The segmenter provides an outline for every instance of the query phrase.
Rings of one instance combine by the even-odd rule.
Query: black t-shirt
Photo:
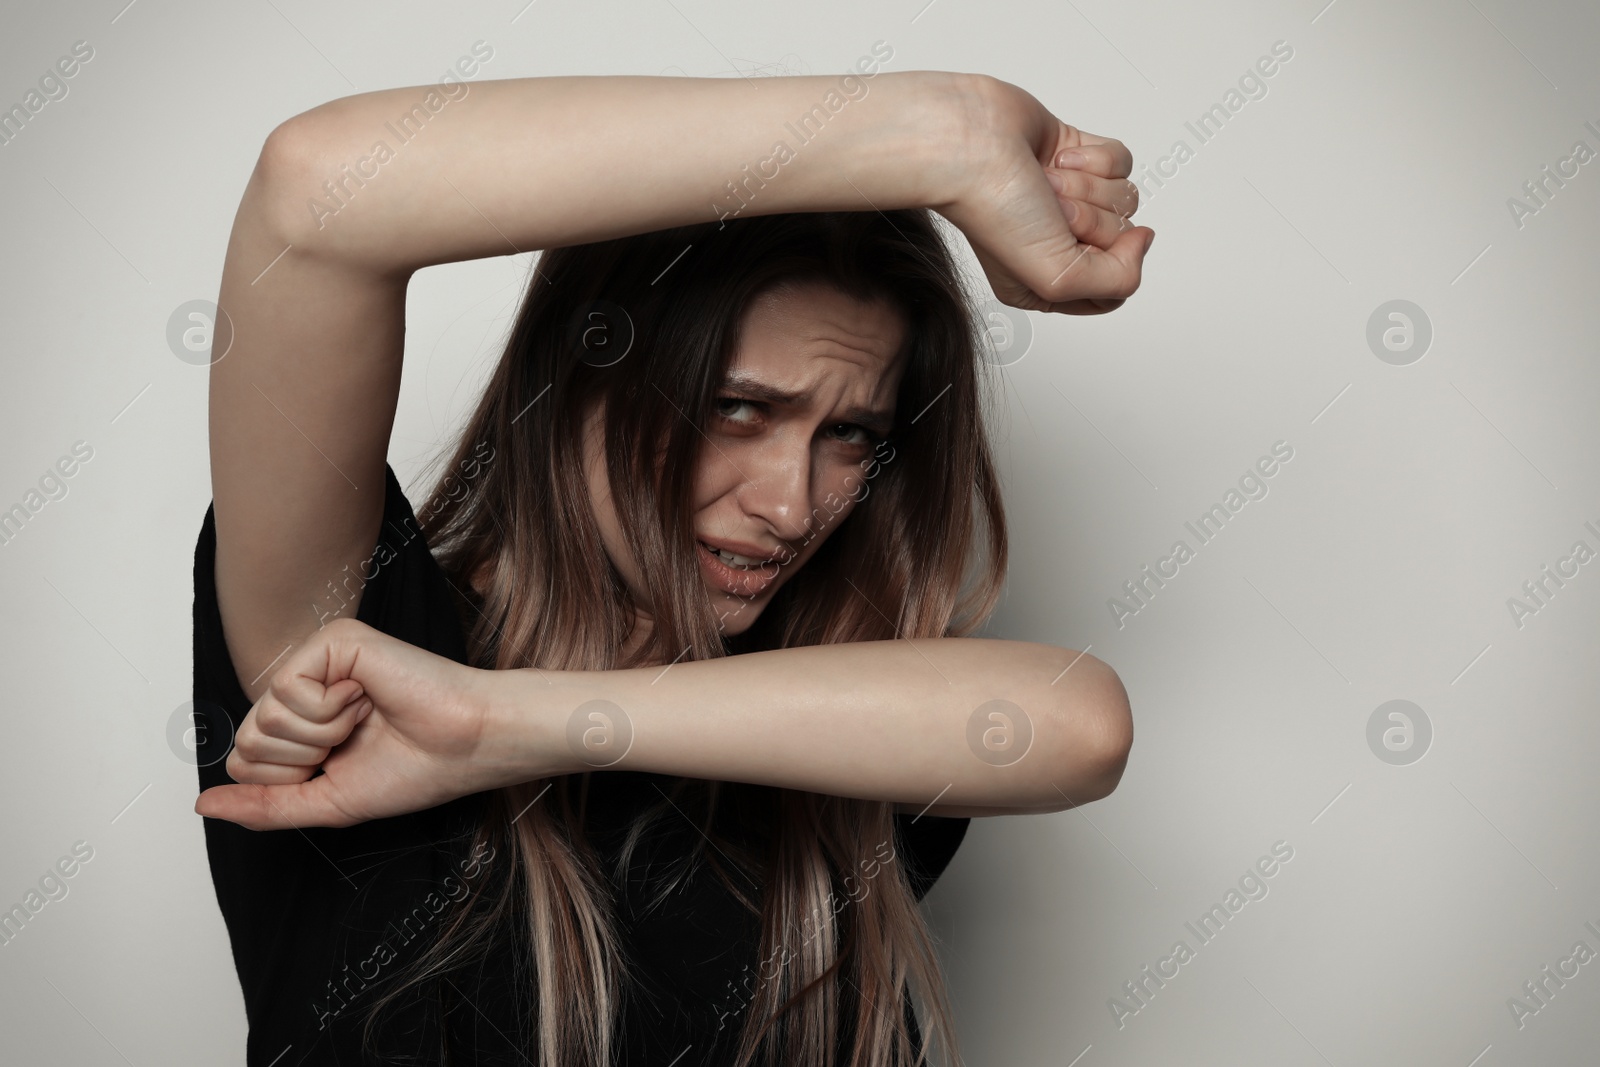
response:
[[[204,819],[209,864],[243,992],[248,1023],[248,1067],[381,1063],[525,1065],[535,1058],[525,935],[512,925],[474,960],[398,1003],[375,1035],[376,1062],[361,1050],[365,1009],[446,923],[475,880],[506,875],[511,856],[473,851],[472,834],[490,794],[475,794],[420,812],[345,827],[255,831],[222,820]],[[742,1026],[751,976],[758,968],[759,922],[701,862],[686,883],[655,906],[619,907],[618,928],[637,977],[624,999],[621,1064],[723,1064]],[[364,583],[357,618],[381,631],[459,662],[466,662],[466,647],[449,580],[431,554],[392,468],[386,467],[385,514],[380,540],[393,554]],[[200,789],[231,782],[224,765],[234,734],[251,709],[226,648],[214,586],[215,523],[209,506],[197,540],[194,573],[194,697]],[[627,822],[645,807],[660,804],[677,779],[652,773],[604,770],[591,774],[585,828],[608,870]],[[969,819],[896,814],[894,855],[920,901],[955,854]],[[681,811],[656,821],[629,872],[682,859],[701,832]]]

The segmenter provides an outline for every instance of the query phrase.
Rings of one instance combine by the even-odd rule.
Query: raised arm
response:
[[[795,647],[673,665],[613,671],[477,670],[405,643],[357,621],[334,621],[289,657],[240,730],[226,769],[238,782],[202,792],[195,810],[259,829],[348,824],[417,810],[516,782],[606,768],[736,781],[893,802],[902,811],[940,815],[989,815],[1049,812],[1098,799],[1115,789],[1133,741],[1128,698],[1114,670],[1093,656],[1030,642],[956,638],[882,641]]]
[[[621,236],[720,216],[834,209],[933,208],[963,229],[1000,297],[1013,305],[1082,314],[1110,310],[1136,289],[1152,230],[1127,225],[1135,202],[1126,147],[1065,125],[1019,88],[984,76],[908,71],[880,75],[842,106],[837,78],[705,79],[614,77],[523,79],[471,84],[402,145],[377,146],[432,88],[397,89],[339,99],[286,121],[269,138],[241,203],[228,249],[219,302],[234,326],[232,349],[211,368],[211,434],[218,598],[229,648],[246,693],[259,708],[272,680],[336,618],[353,618],[361,595],[357,571],[376,540],[383,504],[383,466],[398,393],[407,281],[420,266]],[[873,667],[837,674],[828,660],[821,674],[860,681],[873,706],[892,706],[911,763],[847,788],[919,808],[947,783],[945,804],[1027,811],[1087,799],[1120,771],[1118,696],[1102,675],[1088,698],[1069,697],[1089,671],[1045,694],[1036,720],[1041,756],[1028,769],[961,767],[948,730],[981,692],[1003,699],[1030,673],[977,673],[935,699],[936,714],[895,702]],[[351,687],[345,685],[294,754],[278,763],[291,777],[234,777],[259,783],[299,781],[328,754],[327,735],[349,736]],[[816,788],[842,788],[867,766],[840,742],[811,738],[835,763],[806,765]],[[819,693],[784,684],[757,686],[780,714],[790,691],[809,693],[810,710],[780,731],[828,727]],[[738,779],[756,765],[751,749],[709,755],[699,773]],[[325,779],[379,747],[379,731],[368,729],[327,760]],[[799,680],[799,656],[853,656],[831,650],[776,652],[774,676]],[[827,124],[784,157],[776,143],[824,113]],[[678,773],[693,773],[681,745],[659,752]],[[500,754],[488,751],[476,775],[495,773]],[[371,675],[360,680],[370,694],[383,681]]]
[[[776,79],[755,87],[741,80],[574,76],[458,84],[441,108],[437,87],[400,88],[339,99],[289,119],[270,134],[239,206],[224,265],[219,303],[232,327],[232,346],[210,370],[210,429],[218,599],[230,652],[246,694],[255,700],[266,687],[270,667],[331,617],[353,617],[361,600],[361,568],[377,539],[384,494],[383,469],[398,396],[409,276],[423,266],[619,236],[710,218],[744,164],[766,159],[779,132],[823,97],[831,78]],[[959,125],[960,78],[930,74],[879,80],[760,193],[758,211],[915,202],[931,196],[950,166],[939,146]]]
[[[853,79],[848,96],[838,75],[747,79],[628,76],[569,76],[462,83],[460,99],[444,104],[418,135],[400,145],[393,133],[403,116],[424,115],[425,88],[393,89],[337,99],[291,119],[273,135],[279,143],[277,202],[283,230],[304,254],[356,266],[377,275],[401,276],[427,265],[601,240],[736,215],[926,207],[946,213],[989,258],[1052,299],[1113,298],[1135,289],[1146,230],[1113,250],[1105,238],[1125,230],[1137,196],[1068,230],[1041,171],[1064,149],[1103,145],[1109,166],[1125,176],[1131,159],[1121,144],[1064,126],[1022,89],[988,76],[913,70]],[[1098,202],[1100,190],[1086,174],[1067,183],[1065,195]],[[1075,239],[1090,241],[1079,256],[1072,253]]]
[[[1128,697],[1114,669],[1091,655],[1038,643],[988,639],[947,638],[879,641],[796,647],[658,667],[605,671],[495,671],[486,680],[486,747],[505,754],[515,774],[571,773],[607,766],[894,802],[904,811],[949,815],[985,815],[1051,812],[1102,798],[1116,788],[1133,740]]]
[[[260,697],[272,667],[330,617],[354,617],[361,596],[360,569],[376,540],[383,502],[383,470],[400,384],[406,289],[411,272],[428,265],[610,238],[724,216],[829,209],[933,207],[964,229],[1001,298],[1020,306],[1088,313],[1106,310],[1136,289],[1148,230],[1126,229],[1127,149],[1062,124],[1020,88],[984,76],[915,71],[880,74],[843,96],[839,78],[704,79],[618,76],[515,79],[456,85],[448,101],[427,85],[339,98],[288,120],[270,134],[243,196],[227,251],[218,303],[232,325],[232,346],[210,371],[210,428],[218,600],[230,651],[247,696]],[[1046,172],[1065,148],[1088,148],[1090,159],[1070,170]],[[1080,206],[1069,227],[1056,196]]]

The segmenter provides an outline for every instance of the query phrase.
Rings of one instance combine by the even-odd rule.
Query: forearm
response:
[[[1115,786],[1131,743],[1131,720],[1125,691],[1113,670],[1094,657],[1042,644],[980,639],[921,639],[806,646],[673,665],[620,671],[497,671],[492,674],[490,744],[527,778],[590,770],[598,766],[751,783],[923,807],[1053,810],[1105,796]],[[591,700],[609,701],[622,711],[615,731],[632,733],[626,754],[568,741],[574,712]],[[974,711],[998,699],[1022,709],[1008,720],[983,717],[974,732]],[[602,729],[601,721],[579,716],[579,726]]]
[[[910,71],[855,78],[856,95],[842,93],[838,75],[744,79],[620,76],[576,76],[495,80],[469,84],[407,141],[398,140],[395,125],[432,87],[397,88],[337,99],[287,121],[269,139],[273,196],[287,235],[301,251],[333,257],[383,273],[403,273],[425,265],[596,241],[723,217],[811,210],[866,210],[939,205],[956,195],[965,141],[981,122],[979,78],[940,72]],[[375,150],[380,140],[389,148],[385,162]]]

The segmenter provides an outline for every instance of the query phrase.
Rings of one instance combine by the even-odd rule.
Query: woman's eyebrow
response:
[[[811,402],[811,394],[804,392],[792,392],[784,390],[744,373],[732,372],[725,377],[722,388],[743,393],[750,399],[768,403],[791,406],[804,406]],[[843,421],[852,422],[882,436],[888,435],[893,428],[893,413],[885,410],[856,408],[846,412]]]

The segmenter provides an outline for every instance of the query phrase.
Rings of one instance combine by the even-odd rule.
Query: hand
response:
[[[1132,169],[1132,156],[1122,142],[1088,134],[1058,120],[1026,91],[994,78],[977,80],[983,104],[969,180],[955,200],[938,208],[968,239],[999,301],[1022,309],[1076,314],[1098,314],[1118,308],[1140,285],[1143,261],[1155,231],[1128,223],[1138,204],[1137,186],[1126,180]],[[1081,160],[1063,160],[1062,152],[1080,152]]]
[[[237,783],[203,790],[194,811],[259,830],[314,826],[341,826],[426,809],[466,795],[519,779],[485,752],[489,671],[480,671],[423,650],[352,619],[338,619],[315,632],[281,665],[239,729],[225,768]]]

